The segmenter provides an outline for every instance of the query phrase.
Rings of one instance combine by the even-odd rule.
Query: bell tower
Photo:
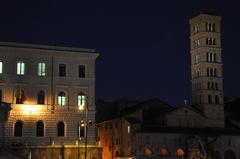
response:
[[[199,109],[206,117],[205,126],[210,127],[224,127],[224,115],[223,92],[223,77],[222,68],[221,29],[221,17],[219,16],[207,14],[201,14],[191,19],[190,20],[190,34],[191,52],[191,69],[192,97],[192,101],[193,105]]]

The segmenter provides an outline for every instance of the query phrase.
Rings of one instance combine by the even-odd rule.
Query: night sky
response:
[[[209,12],[222,16],[222,40],[224,75],[224,92],[225,96],[240,96],[240,42],[240,11],[238,1],[216,0],[169,0],[147,1],[128,0],[114,1],[80,1],[82,0],[70,1],[51,0],[45,1],[31,1],[17,0],[0,4],[0,41],[53,45],[86,48],[95,48],[100,55],[96,62],[96,97],[104,99],[143,99],[158,98],[172,105],[183,105],[184,98],[191,102],[190,64],[189,33],[189,18],[197,15],[202,12]]]

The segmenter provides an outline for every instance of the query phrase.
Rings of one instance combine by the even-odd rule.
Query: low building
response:
[[[221,30],[221,17],[216,15],[204,13],[190,19],[190,46],[191,62],[192,106],[188,106],[172,107],[159,100],[152,100],[129,106],[120,107],[116,105],[112,107],[118,111],[116,116],[105,120],[99,121],[98,126],[99,143],[103,148],[103,159],[112,159],[128,157],[129,158],[165,158],[169,159],[176,158],[188,158],[192,159],[213,158],[235,159],[240,157],[240,153],[239,149],[240,145],[240,121],[238,116],[239,112],[238,106],[230,107],[235,103],[228,103],[228,106],[224,105],[222,57]],[[118,127],[114,127],[116,122],[123,126]]]

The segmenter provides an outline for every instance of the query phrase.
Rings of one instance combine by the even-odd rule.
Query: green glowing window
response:
[[[78,106],[79,110],[84,110],[86,105],[86,95],[83,93],[79,93],[78,96],[78,100],[77,98],[78,102]]]
[[[45,63],[38,63],[38,75],[41,76],[45,76],[46,74],[46,67]]]
[[[0,74],[4,73],[3,72],[3,63],[4,62],[0,61]]]
[[[58,95],[58,105],[62,106],[66,105],[66,97],[64,92],[60,92]]]
[[[24,75],[25,73],[25,63],[22,61],[18,61],[17,64],[17,75]]]

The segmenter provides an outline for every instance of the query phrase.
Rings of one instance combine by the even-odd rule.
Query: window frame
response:
[[[85,93],[81,92],[79,94],[78,92],[77,99],[77,105],[79,110],[85,110],[87,106],[87,97]]]
[[[57,102],[58,106],[65,106],[66,104],[66,93],[64,91],[60,91],[57,96]]]
[[[23,135],[23,121],[19,120],[18,120],[14,123],[14,127],[13,136],[16,137],[22,137]],[[19,123],[21,125],[16,125]],[[21,130],[16,130],[19,129]]]
[[[3,66],[4,68],[3,64],[4,65],[2,60],[0,60],[0,74],[3,74]]]
[[[16,73],[18,76],[22,76],[25,75],[26,70],[25,72],[26,68],[26,63],[24,61],[20,60],[18,61],[17,62],[17,68]]]
[[[78,65],[78,76],[79,78],[86,78],[86,71],[87,69],[86,69],[86,65],[81,64],[81,65]],[[81,69],[83,69],[82,71]],[[81,73],[83,73],[83,75]],[[82,68],[80,69],[80,68]],[[80,73],[80,72],[82,72]],[[80,71],[81,70],[81,71]],[[80,76],[81,75],[81,76]]]
[[[60,121],[57,123],[57,137],[65,137],[66,136],[66,126],[65,123],[63,121]],[[60,125],[60,124],[63,124],[63,125]],[[63,126],[63,127],[60,127],[60,126]],[[61,128],[62,128],[62,129]],[[60,130],[61,129],[61,130]]]
[[[58,76],[61,77],[66,77],[67,75],[67,64],[65,63],[59,63],[58,66]],[[60,70],[61,66],[65,66],[61,68],[65,68],[64,69],[64,72],[62,73],[61,69]]]
[[[44,122],[42,120],[40,120],[36,122],[36,135],[37,137],[44,137],[45,136],[45,125]],[[39,126],[41,126],[40,130],[39,130]],[[42,125],[38,125],[38,124],[42,124]],[[39,131],[40,131],[40,132]],[[40,135],[39,135],[40,134]]]
[[[41,90],[39,92],[38,90],[37,97],[37,104],[44,105],[45,103],[45,91]],[[43,98],[43,100],[39,100],[42,98]],[[41,102],[38,101],[43,101],[43,103]],[[42,95],[44,96],[39,96]],[[41,95],[41,93],[42,93],[42,94]],[[41,97],[41,98],[40,99],[40,97]]]
[[[44,62],[39,62],[38,65],[38,76],[42,76],[40,77],[45,76],[46,76],[46,63]]]

